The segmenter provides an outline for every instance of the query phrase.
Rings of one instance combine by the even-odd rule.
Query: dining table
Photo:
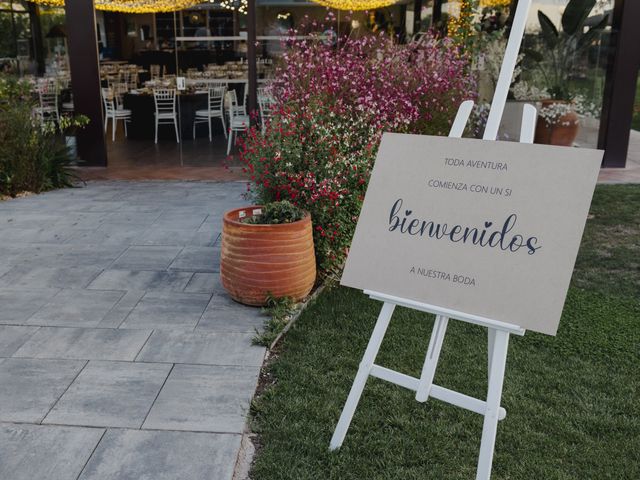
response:
[[[155,134],[155,105],[153,93],[149,90],[135,90],[123,95],[123,107],[131,111],[131,119],[127,126],[129,139],[147,139],[154,140]],[[208,95],[206,91],[186,91],[176,93],[176,105],[181,141],[191,139],[193,134],[193,124],[196,110],[207,108]],[[158,130],[158,138],[165,140],[175,140],[175,131],[172,124],[160,124]],[[196,137],[208,137],[208,130],[205,123],[196,128]]]

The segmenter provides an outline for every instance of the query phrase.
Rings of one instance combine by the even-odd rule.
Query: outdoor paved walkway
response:
[[[243,203],[244,183],[161,182],[103,182],[76,189],[66,189],[0,203],[0,480],[231,480],[251,399],[255,389],[265,349],[251,345],[252,336],[263,320],[259,310],[235,304],[226,297],[219,281],[218,268],[222,212]]]

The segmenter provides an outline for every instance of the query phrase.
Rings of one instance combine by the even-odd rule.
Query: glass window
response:
[[[0,10],[0,58],[12,57],[16,57],[16,45],[13,24],[12,12]],[[2,8],[5,5],[0,5]]]
[[[597,144],[611,32],[611,16],[614,0],[602,0],[597,2],[594,8],[584,14],[584,22],[576,32],[566,31],[562,25],[562,16],[567,2],[563,1],[551,4],[537,2],[533,3],[528,22],[523,51],[527,52],[523,64],[521,80],[538,92],[529,90],[530,94],[541,92],[548,98],[574,103],[579,116],[579,130],[574,144],[581,147],[595,148]],[[551,49],[548,36],[555,34],[538,20],[538,11],[542,12],[556,28],[558,32],[558,44]],[[529,100],[543,100],[543,98],[532,98]]]

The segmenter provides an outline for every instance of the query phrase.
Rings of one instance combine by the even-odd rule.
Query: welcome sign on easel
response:
[[[364,290],[365,294],[384,303],[330,442],[330,450],[337,450],[343,442],[369,375],[415,391],[415,401],[424,402],[433,398],[484,416],[476,480],[490,480],[498,422],[507,416],[501,400],[510,334],[523,335],[529,329],[555,335],[603,154],[599,151],[532,145],[537,111],[530,105],[524,105],[519,144],[495,142],[532,0],[519,0],[482,140],[460,139],[474,104],[471,100],[461,103],[448,138],[384,134],[341,283]],[[432,383],[450,318],[472,323],[487,328],[488,352],[488,384],[486,401]],[[419,379],[374,363],[396,305],[437,315]]]
[[[384,134],[341,282],[345,285],[361,289],[372,298],[384,302],[330,444],[332,450],[339,448],[343,442],[368,377],[373,376],[415,391],[419,403],[434,398],[484,416],[476,480],[490,479],[498,421],[507,417],[501,399],[510,334],[524,335],[526,328],[548,334],[556,332],[602,158],[601,151],[467,139],[391,134]],[[450,317],[488,328],[488,388],[486,400],[477,399],[432,383]],[[396,305],[437,314],[420,378],[415,378],[376,364],[375,360]],[[455,121],[451,137],[461,134],[463,121]],[[465,120],[469,109],[463,105],[458,114]]]
[[[602,151],[468,139],[394,134],[384,134],[341,283],[347,286],[374,291],[518,325],[524,328],[552,335],[556,332],[602,158]]]

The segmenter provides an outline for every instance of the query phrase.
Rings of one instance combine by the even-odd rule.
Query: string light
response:
[[[219,4],[222,8],[229,10],[236,10],[242,14],[247,14],[248,4],[248,0],[221,0]],[[210,0],[211,3],[215,3],[215,0],[213,1]]]
[[[201,4],[203,0],[95,0],[95,6],[96,10],[110,11],[128,13],[137,13],[170,12],[187,9]],[[313,0],[314,2],[324,6],[340,10],[353,11],[372,10],[392,5],[399,0]],[[246,14],[248,6],[247,0],[219,0],[209,0],[210,3],[217,3],[221,7],[228,10],[236,10],[242,14]],[[48,6],[63,7],[65,0],[28,0],[34,3]],[[500,0],[487,0],[491,2]]]
[[[477,6],[477,0],[461,0],[459,6],[459,14],[457,17],[453,16],[449,18],[448,27],[448,36],[462,46],[467,46],[471,39],[475,34],[474,21],[475,10]]]
[[[128,13],[136,13],[171,12],[186,9],[202,3],[202,0],[95,0],[95,10],[110,11]],[[64,0],[29,0],[36,4],[59,7],[64,7]]]
[[[507,8],[510,6],[511,0],[481,0],[480,2],[480,6],[484,8]]]
[[[384,7],[389,6],[397,2],[399,0],[313,0],[314,2],[324,6],[340,10],[354,11],[371,10]]]

